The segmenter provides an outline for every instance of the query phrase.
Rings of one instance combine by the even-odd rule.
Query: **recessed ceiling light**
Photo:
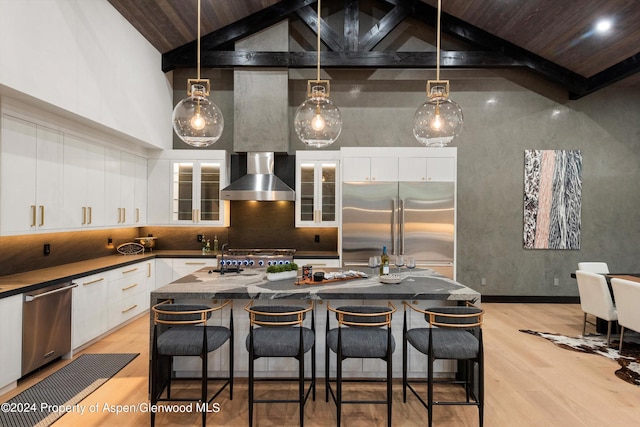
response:
[[[612,27],[612,23],[610,19],[600,19],[596,24],[595,28],[598,33],[604,33],[608,32],[611,28]]]

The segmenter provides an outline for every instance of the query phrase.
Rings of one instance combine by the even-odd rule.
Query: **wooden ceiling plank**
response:
[[[201,39],[201,44],[202,52],[218,49],[222,46],[227,45],[288,18],[292,14],[298,10],[313,3],[318,0],[283,0],[275,4],[204,36]],[[197,42],[193,41],[167,52],[162,55],[162,69],[165,73],[177,68],[176,64],[190,63],[192,68],[196,63],[196,47]]]

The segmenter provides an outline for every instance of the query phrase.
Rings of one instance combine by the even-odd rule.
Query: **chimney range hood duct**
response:
[[[221,191],[221,199],[226,200],[267,201],[295,201],[295,191],[274,174],[274,152],[247,152],[247,174],[232,183]]]

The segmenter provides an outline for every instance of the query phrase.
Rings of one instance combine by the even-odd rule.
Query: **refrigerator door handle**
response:
[[[389,252],[393,255],[398,255],[396,254],[397,232],[397,226],[398,204],[398,200],[395,198],[393,199],[392,225],[391,223],[392,236],[392,240],[391,245],[392,243],[391,252]]]
[[[399,223],[399,255],[404,255],[405,239],[405,200],[401,198],[400,203],[399,214],[400,218]]]

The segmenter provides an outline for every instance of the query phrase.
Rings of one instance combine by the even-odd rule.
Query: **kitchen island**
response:
[[[296,284],[295,278],[269,282],[264,269],[246,269],[240,273],[230,272],[221,275],[210,268],[203,268],[151,292],[151,306],[168,299],[180,302],[193,302],[197,300],[234,300],[235,354],[235,374],[240,377],[247,376],[248,356],[245,345],[245,338],[249,329],[248,313],[242,308],[251,300],[258,300],[255,304],[305,304],[315,302],[316,349],[318,364],[317,375],[324,376],[325,331],[327,319],[326,303],[336,307],[343,305],[386,305],[390,300],[398,310],[393,317],[392,330],[396,344],[393,360],[393,375],[400,378],[402,370],[402,328],[403,324],[402,301],[408,301],[423,307],[462,304],[469,301],[479,306],[481,298],[480,293],[429,269],[416,269],[411,274],[412,281],[408,281],[408,273],[401,272],[402,281],[397,284],[381,284],[377,277],[362,278],[318,284]],[[345,375],[352,374],[380,377],[385,375],[385,363],[377,360],[354,360],[346,361]],[[258,361],[256,369],[262,375],[280,376],[294,373],[297,365],[274,359]],[[198,374],[200,359],[183,357],[173,363],[178,376],[193,376]],[[425,376],[425,362],[421,354],[410,349],[408,370],[410,376]],[[209,366],[211,375],[222,374],[226,368],[227,362],[224,357],[226,350],[210,353]],[[448,361],[437,361],[435,371],[439,376],[449,376],[455,373],[456,365]],[[424,318],[414,312],[406,314],[409,327],[425,323]],[[227,311],[210,320],[213,324],[228,325]],[[335,319],[331,319],[331,328],[336,326]]]

